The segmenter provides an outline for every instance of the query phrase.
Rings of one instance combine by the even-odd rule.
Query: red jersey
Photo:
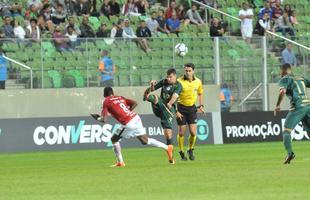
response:
[[[106,97],[103,103],[102,111],[101,116],[102,116],[106,117],[108,114],[109,113],[119,122],[123,125],[125,125],[132,119],[136,116],[136,113],[132,111],[129,109],[132,104],[133,106],[134,101],[127,99],[122,96],[108,96],[110,97]]]

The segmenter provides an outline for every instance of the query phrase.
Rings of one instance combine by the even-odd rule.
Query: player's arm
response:
[[[105,67],[103,62],[101,61],[100,60],[99,67],[99,71],[106,74],[111,74],[111,72],[105,71]]]
[[[175,103],[179,96],[179,94],[175,93],[174,93],[171,98],[169,102],[167,103],[167,107],[170,109],[174,103]]]
[[[167,103],[167,107],[170,109],[174,103],[175,103],[179,96],[179,95],[182,91],[182,86],[177,80],[177,85],[176,89],[171,98],[169,102]]]
[[[205,113],[204,112],[203,97],[203,92],[202,83],[200,83],[198,90],[198,100],[199,106],[197,107],[199,112]]]
[[[279,92],[278,99],[276,105],[276,107],[274,111],[274,116],[278,115],[277,114],[278,111],[279,113],[280,109],[281,111],[280,106],[284,98],[286,92],[286,88],[282,87],[281,87]]]
[[[133,109],[137,107],[137,105],[138,105],[136,101],[131,99],[124,99],[126,100],[126,104],[131,108],[129,108],[132,112]]]
[[[150,83],[150,87],[149,87],[151,92],[156,90],[162,87],[163,86],[164,78],[162,81],[161,79],[158,83],[156,80],[152,80]]]
[[[101,115],[97,120],[98,121],[105,123],[107,121],[108,117],[108,105],[107,101],[104,101],[102,108]]]

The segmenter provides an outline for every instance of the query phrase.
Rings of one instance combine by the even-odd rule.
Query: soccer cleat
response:
[[[173,145],[168,145],[168,149],[166,150],[168,157],[169,163],[174,164],[175,164],[175,162],[173,156]]]
[[[195,155],[194,157],[193,150],[195,149],[189,149],[187,152],[190,160],[195,160]]]
[[[180,156],[182,161],[187,161],[187,157],[185,155],[183,151],[179,151]]]
[[[171,160],[169,160],[170,165],[171,164],[175,164],[175,160],[173,159]]]
[[[115,164],[110,167],[125,167],[125,163],[123,162],[116,162]]]
[[[293,160],[295,158],[295,154],[293,152],[289,154],[288,154],[285,159],[283,163],[284,164],[290,164],[291,160]]]

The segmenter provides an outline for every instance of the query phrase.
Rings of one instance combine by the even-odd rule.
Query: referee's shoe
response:
[[[193,151],[195,149],[189,149],[187,152],[190,160],[195,160],[195,157]]]
[[[187,161],[187,157],[185,155],[183,151],[179,151],[180,156],[182,161]]]

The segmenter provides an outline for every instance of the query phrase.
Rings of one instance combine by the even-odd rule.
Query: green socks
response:
[[[293,153],[292,152],[292,142],[290,133],[288,131],[284,131],[283,136],[283,140],[284,146],[286,150],[288,153],[289,154]]]

